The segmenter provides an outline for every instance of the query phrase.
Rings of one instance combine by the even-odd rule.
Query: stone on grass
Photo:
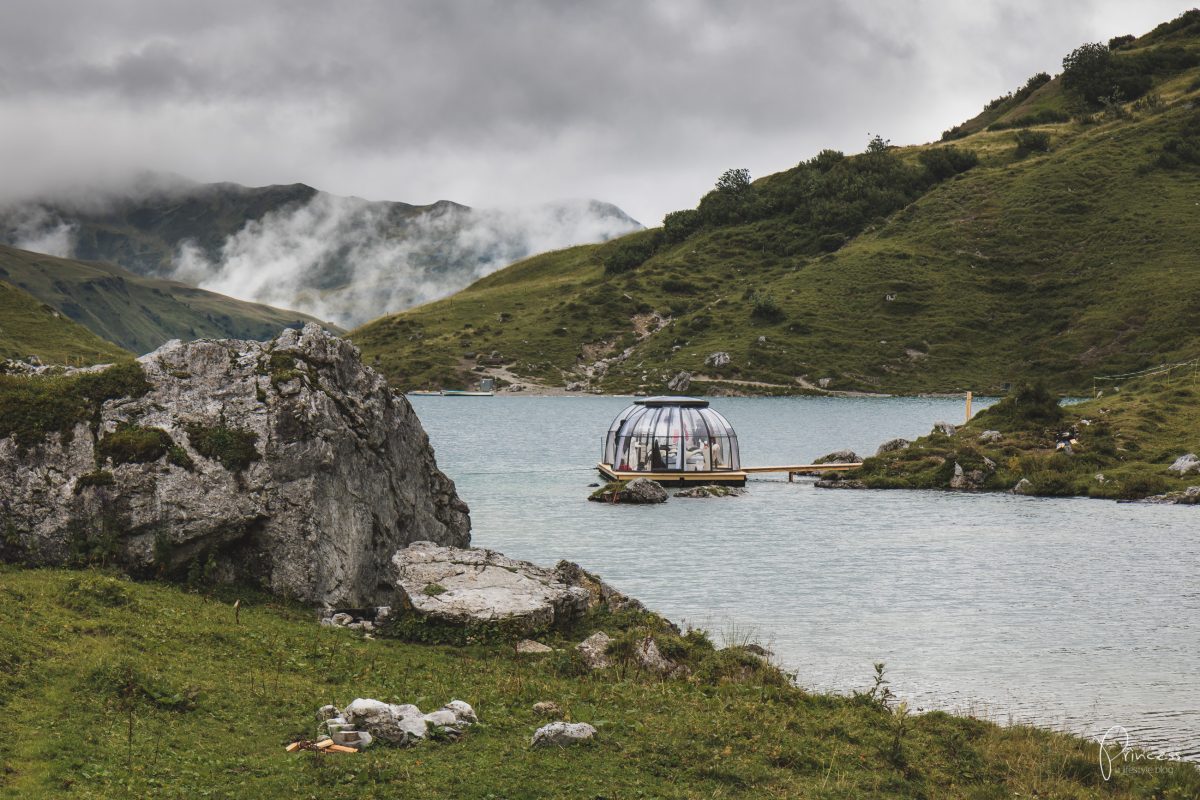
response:
[[[1021,478],[1013,488],[1012,487],[1011,493],[1018,495],[1023,495],[1027,496],[1033,494],[1033,485],[1027,478]]]
[[[586,665],[593,670],[607,668],[611,663],[607,654],[607,649],[612,640],[604,631],[598,631],[587,638],[576,647]]]
[[[533,712],[539,716],[552,717],[561,717],[563,713],[560,707],[555,703],[551,701],[540,701],[532,707]]]
[[[726,366],[732,361],[729,352],[719,351],[714,352],[707,356],[704,363],[708,366],[719,368]]]
[[[931,433],[936,434],[941,434],[947,436],[953,436],[957,430],[956,426],[950,423],[942,421],[937,421],[933,427]]]
[[[1193,453],[1187,453],[1174,461],[1168,470],[1177,473],[1181,476],[1194,472],[1200,473],[1200,459]]]
[[[553,652],[553,648],[536,641],[529,639],[524,639],[516,644],[515,651],[519,654],[543,654]]]
[[[537,730],[531,740],[534,747],[556,746],[563,747],[581,743],[592,739],[597,731],[592,725],[584,723],[553,722]]]
[[[331,736],[360,732],[366,735],[368,743],[373,739],[400,745],[411,745],[427,737],[432,726],[453,734],[460,734],[465,728],[479,721],[471,705],[455,699],[439,710],[423,715],[417,706],[410,704],[394,705],[371,699],[358,698],[341,711],[341,718],[346,723],[331,726]]]
[[[1000,431],[994,430],[986,430],[978,436],[978,441],[985,443],[993,443],[1002,439],[1003,435]]]

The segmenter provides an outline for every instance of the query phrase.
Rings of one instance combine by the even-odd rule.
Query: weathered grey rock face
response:
[[[641,608],[641,604],[621,594],[572,563],[563,561],[553,569],[510,558],[492,550],[446,547],[427,542],[418,542],[395,553],[392,559],[392,578],[396,592],[395,604],[401,615],[413,615],[455,625],[467,626],[502,622],[509,633],[527,635],[564,624],[601,605],[613,610]]]
[[[18,533],[21,557],[37,563],[66,563],[83,546],[104,543],[111,561],[136,572],[182,571],[198,563],[215,579],[250,579],[278,593],[309,602],[346,607],[370,605],[389,594],[389,555],[413,541],[428,540],[457,545],[469,544],[469,511],[457,496],[453,482],[438,470],[427,437],[407,400],[393,393],[379,374],[363,366],[356,347],[312,324],[301,330],[286,330],[273,341],[208,340],[170,343],[139,359],[151,387],[147,395],[104,402],[95,430],[81,423],[69,438],[55,434],[23,452],[13,438],[0,440],[0,512]],[[120,430],[160,429],[170,450],[128,457],[113,454],[105,439]]]

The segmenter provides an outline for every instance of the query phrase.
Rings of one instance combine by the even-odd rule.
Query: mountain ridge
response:
[[[81,260],[110,262],[140,275],[174,279],[244,300],[298,310],[343,324],[359,324],[382,314],[438,298],[503,265],[544,250],[585,241],[602,241],[642,226],[616,206],[596,200],[563,200],[520,209],[475,209],[445,198],[425,205],[335,195],[302,183],[249,187],[230,182],[205,184],[170,174],[144,173],[126,184],[36,197],[0,206],[0,243]]]
[[[269,339],[286,327],[302,326],[306,322],[321,322],[307,315],[238,300],[173,281],[136,275],[111,264],[64,259],[0,245],[0,280],[6,281],[95,335],[127,351],[142,353],[151,351],[170,339],[223,338]]]

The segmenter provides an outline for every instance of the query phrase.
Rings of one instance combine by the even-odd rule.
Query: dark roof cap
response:
[[[683,407],[703,408],[709,406],[709,401],[692,397],[678,396],[654,396],[635,400],[634,404],[650,407],[676,406]]]

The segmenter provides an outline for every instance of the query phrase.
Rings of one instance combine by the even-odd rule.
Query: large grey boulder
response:
[[[670,391],[679,392],[686,392],[689,388],[691,384],[692,376],[690,372],[686,371],[680,371],[667,383],[667,387]]]
[[[398,620],[407,615],[459,626],[502,624],[507,633],[524,636],[565,624],[602,605],[614,610],[625,608],[641,608],[641,604],[626,597],[572,563],[562,561],[554,570],[511,558],[492,550],[448,547],[419,541],[395,553],[391,560],[391,580],[395,588],[395,606],[400,609]]]
[[[1200,459],[1193,453],[1187,453],[1174,461],[1168,470],[1177,473],[1181,476],[1194,472],[1200,473]]]
[[[461,546],[469,544],[469,516],[451,481],[438,469],[425,432],[406,399],[394,393],[381,375],[363,365],[353,344],[310,324],[301,330],[289,329],[272,341],[208,340],[169,343],[138,360],[150,385],[147,394],[104,401],[93,426],[78,424],[69,436],[53,433],[26,449],[11,437],[0,441],[0,524],[16,532],[18,558],[38,564],[67,564],[79,550],[104,546],[109,562],[136,573],[181,573],[199,564],[212,579],[253,581],[279,594],[310,603],[339,607],[368,606],[387,593],[389,554],[413,541],[426,540]],[[160,430],[165,447],[140,461],[114,456],[105,440],[119,431]]]

